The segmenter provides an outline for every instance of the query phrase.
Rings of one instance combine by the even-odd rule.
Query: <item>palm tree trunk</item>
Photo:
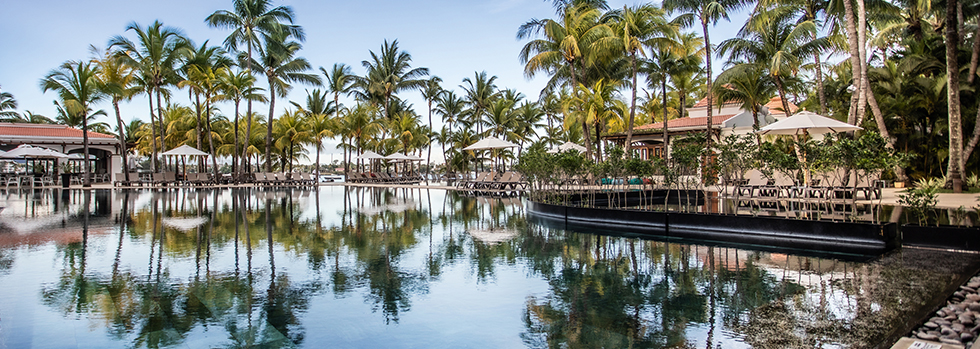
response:
[[[88,124],[87,120],[88,116],[86,112],[87,106],[83,105],[82,120],[83,142],[84,169],[83,180],[83,187],[91,187],[91,162],[89,158],[89,145],[88,128]],[[88,210],[87,205],[85,211],[87,215]]]
[[[663,125],[663,144],[662,155],[664,160],[667,161],[669,160],[669,145],[668,120],[667,103],[666,80],[666,73],[662,79],[662,91]]]
[[[866,36],[866,19],[865,4],[864,0],[856,0],[858,6],[857,17],[857,32],[858,48],[860,67],[860,82],[859,91],[860,91],[856,115],[856,125],[861,125],[866,114],[866,109],[868,101],[868,96],[871,92],[868,86],[867,79]]]
[[[821,115],[827,115],[826,100],[825,93],[823,76],[822,75],[821,58],[819,53],[814,53],[815,67],[815,77],[817,82],[817,86],[818,98],[820,110]],[[814,34],[814,39],[816,39],[816,34]]]
[[[980,62],[980,19],[977,22],[977,30],[974,36],[974,43],[973,41],[971,60],[968,77],[968,83],[972,84],[976,78],[976,74],[978,66],[978,62]]]
[[[267,131],[265,149],[266,162],[265,167],[267,173],[272,171],[271,165],[272,161],[271,155],[272,141],[272,133],[274,116],[275,94],[275,90],[271,87],[273,83],[271,76],[269,79],[270,89],[270,106],[267,123]]]
[[[238,160],[239,138],[239,111],[240,99],[235,99],[235,107],[234,130],[234,143],[235,141],[234,149],[232,152],[232,172],[237,174],[238,170]]]
[[[217,153],[216,155],[213,139],[213,133],[211,129],[212,124],[210,118],[210,102],[206,102],[206,109],[205,113],[206,119],[206,129],[208,137],[209,151],[211,155],[212,163],[212,172],[216,183],[220,179],[219,174],[217,163]],[[210,96],[206,99],[210,100]]]
[[[160,87],[157,85],[156,92],[157,106],[159,123],[160,147],[159,149],[162,151],[166,150],[165,141],[165,135],[164,121],[163,117],[161,96]]]
[[[116,116],[119,132],[118,136],[121,144],[120,151],[121,159],[122,161],[123,177],[126,182],[130,182],[129,173],[127,147],[125,135],[125,128],[118,105],[119,99],[121,99],[113,95],[112,103]]]
[[[978,108],[976,121],[975,123],[975,127],[972,135],[964,149],[963,154],[961,157],[962,161],[961,172],[966,177],[965,166],[966,162],[968,162],[977,144],[980,139],[980,108]]]
[[[149,103],[150,113],[151,123],[150,121],[151,137],[150,141],[151,149],[151,171],[158,172],[157,158],[156,137],[156,129],[153,125],[155,119],[154,115],[153,100],[152,88],[148,93],[148,99]]]
[[[712,88],[712,68],[711,64],[712,60],[712,54],[708,29],[708,22],[706,18],[702,18],[702,24],[704,37],[706,65],[707,99],[707,114],[706,129],[707,133],[705,149],[710,149],[712,141],[711,141],[713,117],[712,118],[713,112],[712,110],[713,106],[712,101],[713,97]]]
[[[773,79],[777,87],[778,92],[781,100],[782,107],[784,112],[787,117],[792,115],[792,112],[789,107],[788,101],[786,97],[785,91],[782,80],[778,76]]]
[[[957,54],[959,41],[956,8],[958,0],[948,0],[946,4],[946,23],[945,32],[946,46],[947,84],[948,103],[949,145],[948,178],[952,183],[954,193],[962,193],[962,174],[960,170],[963,166],[962,151],[962,122],[960,112],[959,79],[959,69],[957,59]]]
[[[586,154],[586,158],[591,159],[593,155],[593,151],[591,141],[590,131],[585,118],[583,118],[582,123],[583,130],[585,137]],[[573,58],[569,63],[573,94],[573,98],[577,98],[578,94],[577,89],[577,82],[574,65],[575,61]]]
[[[632,78],[632,90],[630,112],[625,143],[625,152],[627,158],[632,158],[632,142],[633,128],[635,117],[635,111],[637,88],[637,70],[636,57],[635,52],[631,54]]]
[[[251,100],[248,100],[247,112],[246,119],[246,131],[243,142],[242,147],[242,156],[244,165],[243,166],[245,170],[244,172],[251,172],[251,166],[250,159],[248,156],[247,152],[250,145],[251,138],[252,114],[251,104]]]
[[[845,29],[850,51],[850,57],[852,76],[852,87],[854,87],[850,104],[847,122],[853,125],[857,125],[857,106],[859,102],[860,95],[858,87],[861,75],[860,70],[861,65],[860,60],[860,55],[858,51],[858,41],[856,31],[854,16],[854,12],[850,1],[843,1],[846,26]],[[854,93],[858,93],[858,97],[854,97]]]

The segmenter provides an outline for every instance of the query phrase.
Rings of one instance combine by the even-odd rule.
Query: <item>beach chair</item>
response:
[[[748,177],[748,181],[744,184],[739,185],[735,188],[737,196],[743,196],[754,197],[762,186],[768,185],[768,179],[763,175],[761,171],[755,170],[751,170],[745,175]]]

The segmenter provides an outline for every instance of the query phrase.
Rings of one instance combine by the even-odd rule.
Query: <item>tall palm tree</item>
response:
[[[462,115],[466,105],[466,101],[455,94],[453,90],[448,90],[439,96],[435,110],[436,113],[440,115],[444,123],[446,123],[448,127],[448,131],[453,132],[453,123],[458,121],[458,118]]]
[[[429,72],[428,68],[411,68],[411,54],[399,50],[397,39],[388,43],[386,39],[379,55],[370,50],[371,60],[362,61],[362,65],[366,70],[365,77],[357,77],[355,84],[356,89],[355,93],[360,100],[371,102],[385,109],[385,117],[390,120],[394,114],[391,110],[393,95],[404,90],[422,88],[426,82],[421,77],[427,76]]]
[[[354,75],[350,67],[342,63],[335,63],[329,72],[321,66],[320,69],[325,78],[325,85],[327,92],[334,93],[334,100],[335,112],[340,112],[339,94],[350,94],[351,91],[356,80],[356,75]]]
[[[125,129],[118,103],[123,100],[127,100],[139,92],[134,83],[136,79],[136,71],[125,64],[107,48],[104,52],[91,45],[90,50],[95,56],[92,61],[98,68],[97,80],[99,88],[103,94],[110,96],[117,123],[118,137],[121,145],[120,150],[124,179],[129,183],[129,168]]]
[[[602,38],[614,37],[612,28],[601,22],[602,10],[587,3],[570,2],[558,9],[561,17],[558,21],[550,19],[533,19],[520,26],[517,35],[519,40],[541,35],[539,39],[532,40],[523,47],[519,54],[520,61],[525,64],[525,76],[532,77],[540,71],[555,72],[547,87],[553,88],[566,81],[576,97],[578,92],[580,70],[585,68],[584,62],[593,54],[593,44]],[[583,129],[586,133],[586,155],[592,157],[592,146],[587,125],[583,125]]]
[[[701,25],[704,45],[707,82],[707,90],[712,91],[712,48],[708,31],[709,25],[714,25],[721,20],[729,20],[728,12],[738,9],[745,4],[747,0],[664,0],[664,8],[671,12],[680,12],[684,13],[676,18],[687,26],[691,26],[696,19]],[[706,130],[708,135],[706,139],[708,144],[711,144],[712,111],[712,95],[707,93],[707,115]]]
[[[442,79],[437,76],[431,76],[429,79],[425,80],[425,84],[420,89],[423,99],[425,99],[427,103],[428,120],[429,124],[429,130],[433,129],[432,114],[433,109],[432,106],[435,101],[445,92],[440,85]],[[428,149],[427,161],[427,167],[431,167],[431,145]]]
[[[17,107],[17,102],[14,98],[12,94],[8,92],[0,92],[0,118],[5,119],[14,119],[18,117],[18,113],[15,111]]]
[[[293,113],[287,110],[280,118],[274,121],[276,132],[276,147],[280,150],[283,155],[282,172],[292,172],[292,167],[297,155],[303,154],[302,144],[309,143],[312,137],[311,133],[302,112],[298,110]]]
[[[157,21],[145,28],[134,22],[128,25],[126,30],[136,32],[139,45],[122,36],[115,36],[110,41],[110,47],[118,48],[118,54],[123,63],[131,67],[139,72],[139,82],[143,87],[149,98],[150,106],[151,128],[154,122],[153,101],[155,95],[157,110],[157,124],[161,146],[159,150],[163,150],[162,140],[166,138],[161,115],[163,110],[162,99],[166,86],[174,84],[179,80],[175,67],[180,58],[189,52],[187,41],[179,30],[163,26],[161,22]],[[153,152],[151,163],[154,171],[158,171],[156,139],[157,129],[152,129],[151,147]]]
[[[309,139],[316,149],[316,158],[315,163],[318,174],[320,167],[320,154],[323,147],[323,139],[334,137],[335,123],[336,120],[330,116],[337,112],[337,107],[332,101],[328,101],[326,93],[322,92],[318,89],[314,89],[312,92],[308,91],[305,105],[301,105],[295,102],[291,102],[305,118],[304,123],[309,129]]]
[[[755,65],[736,65],[720,74],[712,92],[717,98],[716,105],[721,106],[728,102],[740,102],[742,109],[751,111],[753,116],[753,127],[756,131],[760,129],[759,116],[762,106],[768,102],[777,90],[772,78],[762,69]],[[761,138],[757,135],[757,143],[761,145]]]
[[[256,80],[254,76],[245,71],[240,71],[236,73],[229,69],[225,69],[219,77],[219,83],[225,100],[234,100],[235,108],[233,125],[234,139],[234,148],[232,152],[232,172],[238,172],[238,156],[244,157],[246,155],[240,150],[239,131],[239,120],[240,116],[239,112],[240,102],[244,99],[248,101],[258,101],[262,102],[267,101],[261,92],[262,88],[254,86]],[[246,134],[251,133],[251,118],[247,122]]]
[[[197,91],[196,93],[204,97],[204,117],[203,128],[207,135],[209,150],[212,161],[212,170],[215,178],[218,178],[217,155],[215,151],[214,138],[214,133],[212,129],[211,114],[213,104],[223,98],[223,94],[221,94],[221,76],[225,74],[227,67],[220,67],[191,65],[187,73],[187,79],[182,81],[182,85],[186,85]],[[201,140],[202,127],[199,115],[195,123],[197,144],[201,144]]]
[[[729,55],[731,61],[754,66],[756,68],[745,68],[765,71],[775,84],[782,102],[782,108],[786,115],[792,115],[788,102],[786,81],[795,78],[805,60],[832,47],[827,37],[812,39],[817,29],[815,23],[810,20],[795,24],[792,9],[785,7],[775,9],[754,15],[739,32],[736,37],[722,41],[717,50],[724,55]]]
[[[629,118],[626,130],[625,153],[627,157],[632,157],[632,139],[637,97],[637,84],[638,68],[637,55],[646,57],[644,47],[653,47],[657,49],[666,49],[674,42],[671,38],[677,35],[677,27],[666,21],[666,14],[660,9],[651,4],[645,4],[631,7],[624,6],[623,10],[618,15],[618,19],[614,27],[617,34],[623,42],[623,48],[630,60],[631,72],[631,94]]]
[[[205,41],[200,47],[194,50],[185,57],[181,71],[184,79],[178,82],[178,87],[182,88],[188,87],[189,99],[194,101],[197,120],[196,148],[201,149],[202,145],[202,130],[201,126],[204,125],[201,118],[204,110],[204,104],[200,98],[203,92],[202,81],[193,78],[200,78],[205,76],[203,72],[207,71],[214,72],[221,68],[228,68],[233,64],[232,60],[226,56],[224,50],[216,46],[208,47],[208,41]],[[196,70],[197,74],[191,73]]]
[[[946,58],[948,120],[949,134],[949,159],[947,172],[951,182],[954,193],[961,193],[963,188],[963,173],[961,172],[964,167],[963,150],[963,130],[960,110],[961,106],[960,101],[959,64],[957,60],[957,54],[959,50],[959,38],[957,20],[957,0],[946,0],[945,34]]]
[[[257,66],[261,67],[265,74],[269,85],[269,120],[267,124],[266,151],[266,171],[271,172],[271,155],[272,150],[275,100],[276,94],[284,98],[291,88],[290,83],[297,82],[314,85],[321,85],[321,79],[315,74],[305,73],[312,68],[308,61],[304,58],[295,56],[303,46],[295,41],[290,41],[283,35],[265,36],[265,45],[260,54],[259,61],[254,63]]]
[[[464,78],[463,81],[466,85],[459,85],[465,92],[465,99],[470,108],[470,112],[469,116],[472,122],[476,124],[477,128],[477,133],[482,133],[483,118],[491,103],[499,96],[499,92],[495,83],[497,76],[487,77],[487,73],[484,71],[479,73],[474,72],[474,79]]]
[[[65,111],[70,114],[79,115],[82,121],[83,141],[83,156],[87,159],[89,155],[88,122],[90,109],[92,105],[104,99],[105,95],[99,88],[99,83],[97,77],[99,73],[98,67],[86,62],[69,61],[62,64],[59,68],[52,71],[40,81],[40,88],[45,92],[52,90],[58,94],[64,105]],[[91,187],[91,165],[89,161],[84,162],[85,171],[83,185],[85,187]]]
[[[233,10],[218,10],[208,16],[205,20],[210,27],[232,29],[232,33],[224,40],[225,47],[230,51],[238,51],[239,45],[246,44],[246,50],[244,60],[247,75],[253,75],[252,65],[254,60],[253,50],[262,48],[260,36],[293,37],[301,42],[305,40],[305,34],[302,27],[293,24],[294,12],[290,6],[284,6],[272,7],[272,0],[233,0]],[[247,99],[246,114],[252,116],[252,100]]]
[[[40,114],[36,114],[26,109],[23,113],[17,114],[11,118],[0,119],[1,122],[22,123],[45,124],[51,124],[55,123],[55,121],[45,116]]]

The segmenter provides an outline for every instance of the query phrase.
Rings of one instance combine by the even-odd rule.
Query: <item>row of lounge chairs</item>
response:
[[[498,172],[482,172],[472,179],[458,181],[456,186],[457,190],[489,191],[494,190],[512,191],[523,190],[527,188],[527,184],[524,180],[522,174],[515,172],[508,171],[498,175]]]
[[[372,183],[411,184],[420,183],[423,179],[422,175],[414,174],[398,176],[392,176],[386,173],[372,173],[368,172],[362,173],[352,172],[347,174],[346,182],[353,183]]]
[[[179,181],[175,172],[165,172],[153,173],[147,176],[143,176],[135,172],[130,172],[128,181],[123,173],[116,173],[113,185],[118,186],[147,186],[190,185],[212,185],[221,182],[252,183],[266,185],[314,185],[318,182],[312,174],[292,173],[244,173],[215,179],[210,173],[187,173],[184,179]]]
[[[851,171],[844,182],[845,174],[842,170],[822,174],[809,186],[800,185],[796,180],[782,173],[775,173],[772,179],[765,177],[759,170],[752,170],[747,173],[747,182],[737,184],[734,189],[738,196],[749,197],[800,198],[846,199],[857,198],[860,193],[866,200],[881,199],[881,186],[861,171]]]

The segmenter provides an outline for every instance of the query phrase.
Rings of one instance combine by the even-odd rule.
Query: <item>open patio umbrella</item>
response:
[[[367,151],[363,153],[354,158],[358,159],[371,160],[380,159],[385,159],[385,156],[383,156],[373,151]]]
[[[794,141],[798,141],[801,134],[819,134],[836,133],[860,130],[863,128],[803,110],[788,118],[766,126],[757,131],[756,134],[767,135],[793,135]],[[799,147],[796,147],[797,156],[803,164],[807,163],[806,158],[800,151]],[[804,171],[804,185],[810,185],[810,180],[809,171]]]
[[[18,159],[31,160],[35,159],[52,160],[63,158],[68,158],[69,155],[49,149],[35,146],[27,144],[23,144],[12,150],[0,155],[0,158],[9,159]]]
[[[480,140],[469,146],[462,149],[465,150],[473,150],[496,149],[518,147],[518,145],[492,136]]]
[[[210,154],[187,145],[182,145],[166,152],[161,153],[161,155],[166,156],[178,156],[182,158],[189,156],[202,156],[206,157],[211,155]],[[182,173],[186,177],[186,160],[185,162]]]
[[[551,153],[558,153],[563,152],[569,150],[575,150],[581,153],[586,151],[586,148],[570,141],[551,149],[546,152]]]

